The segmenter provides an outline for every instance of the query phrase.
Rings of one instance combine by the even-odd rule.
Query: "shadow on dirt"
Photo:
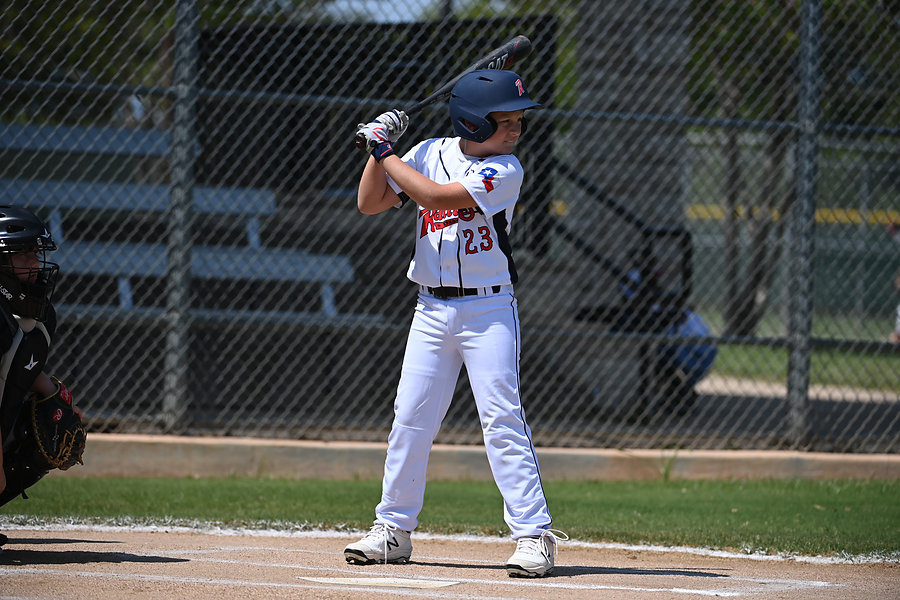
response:
[[[648,576],[674,576],[708,578],[725,578],[730,576],[728,574],[686,569],[650,569],[628,568],[593,567],[563,566],[557,565],[553,571],[553,576],[565,576],[569,577],[585,575],[625,575]]]
[[[70,551],[23,549],[15,548],[20,545],[96,544],[121,543],[95,540],[46,538],[40,539],[20,539],[10,538],[0,553],[0,565],[30,566],[34,565],[67,564],[122,563],[165,563],[188,562],[188,559],[157,556],[149,556],[120,552],[98,552],[74,550]]]
[[[728,574],[697,570],[685,569],[653,569],[570,566],[556,565],[549,577],[573,577],[589,575],[625,575],[648,576],[671,576],[705,578],[728,578]],[[434,562],[410,560],[409,565],[417,565],[453,569],[472,570],[505,571],[505,565],[501,563],[493,564],[474,564],[470,563]]]

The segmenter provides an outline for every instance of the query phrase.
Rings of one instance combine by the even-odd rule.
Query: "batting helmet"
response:
[[[463,138],[477,143],[484,142],[496,131],[497,125],[488,115],[493,112],[507,112],[540,107],[539,103],[533,101],[529,96],[520,77],[515,72],[502,70],[483,69],[473,71],[461,77],[451,92],[449,103],[450,116],[456,134]]]
[[[8,206],[0,206],[0,301],[7,301],[15,315],[42,320],[46,318],[59,269],[58,264],[45,261],[45,252],[57,250],[45,222],[27,208]],[[13,266],[12,255],[32,252],[36,254],[39,262],[37,267],[29,268],[17,268]]]

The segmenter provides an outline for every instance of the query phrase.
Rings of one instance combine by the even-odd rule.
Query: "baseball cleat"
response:
[[[545,530],[538,536],[523,537],[517,540],[516,550],[506,563],[507,574],[511,577],[531,578],[544,577],[550,575],[554,566],[554,560],[557,547],[557,538],[551,530]],[[560,539],[569,539],[563,532],[557,532],[566,537]]]
[[[348,545],[344,550],[345,559],[349,564],[366,565],[380,562],[387,563],[407,563],[411,555],[412,547],[409,531],[405,531],[387,524],[376,522],[371,528],[367,535],[358,542]]]

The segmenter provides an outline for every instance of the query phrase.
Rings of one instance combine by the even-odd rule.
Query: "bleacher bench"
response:
[[[70,209],[107,211],[163,213],[168,209],[170,188],[165,184],[47,179],[0,179],[0,202],[28,206],[44,214],[49,210],[49,224],[59,249],[53,257],[65,273],[115,277],[118,285],[118,306],[59,305],[59,309],[89,316],[131,314],[155,318],[162,309],[135,306],[130,278],[166,276],[167,248],[165,243],[143,243],[67,240],[63,227],[62,211]],[[333,284],[354,282],[352,262],[346,256],[312,253],[297,249],[263,247],[260,237],[260,218],[274,214],[277,208],[274,192],[265,189],[195,186],[192,192],[193,210],[196,215],[232,215],[244,217],[246,245],[236,246],[192,245],[190,274],[193,279],[225,279],[255,281],[299,281],[320,283],[321,313],[264,313],[264,317],[285,319],[294,316],[338,317]],[[166,132],[145,130],[0,124],[0,151],[63,153],[75,155],[109,155],[143,157],[166,157],[169,151],[169,137]],[[229,311],[195,308],[191,314],[204,320],[233,318]]]

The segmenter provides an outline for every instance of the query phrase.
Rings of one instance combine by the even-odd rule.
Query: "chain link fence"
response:
[[[410,106],[490,49],[520,33],[529,37],[535,50],[515,67],[544,109],[529,113],[529,129],[517,152],[528,174],[511,236],[520,277],[516,292],[523,326],[522,389],[538,445],[635,448],[788,448],[848,452],[900,451],[900,347],[890,341],[900,300],[900,14],[894,1],[663,1],[189,0],[167,1],[7,0],[0,10],[0,202],[28,206],[51,223],[62,273],[54,298],[60,322],[49,369],[68,383],[88,416],[90,430],[384,441],[417,288],[405,278],[416,220],[410,207],[369,218],[356,211],[355,188],[366,157],[352,145],[356,124],[392,107]],[[464,373],[438,442],[479,443],[481,429]],[[399,147],[452,131],[444,102],[417,114]]]

